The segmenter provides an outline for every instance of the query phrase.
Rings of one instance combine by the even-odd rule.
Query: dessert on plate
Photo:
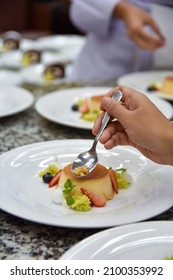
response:
[[[99,94],[101,95],[90,96],[92,97],[87,97],[84,99],[82,99],[78,100],[77,104],[75,104],[72,106],[72,110],[75,111],[77,111],[81,113],[81,118],[88,121],[95,121],[95,120],[100,113],[101,112],[99,107],[102,99],[104,95],[105,94]]]
[[[85,188],[88,192],[94,192],[95,194],[99,194],[104,196],[107,200],[112,199],[115,193],[115,191],[112,185],[112,183],[111,178],[109,174],[109,170],[102,165],[101,164],[97,164],[96,168],[90,173],[84,177],[83,178],[79,176],[78,177],[74,176],[72,172],[71,171],[71,164],[69,164],[63,168],[59,181],[57,186],[64,185],[68,178],[72,181],[75,186],[73,190],[73,194],[75,195],[80,193],[81,192],[81,188]]]
[[[5,39],[4,39],[3,43],[3,47],[4,51],[7,51],[19,49],[19,41],[13,38],[7,38]]]
[[[10,32],[4,32],[6,33],[2,34],[2,47],[3,51],[7,52],[8,51],[15,50],[19,49],[20,45],[21,36],[20,35],[18,32],[8,31]]]
[[[43,75],[44,80],[49,81],[55,80],[58,79],[64,78],[65,74],[65,67],[63,63],[54,63],[56,64],[51,64],[46,66],[44,70]]]
[[[24,51],[22,55],[22,64],[26,66],[29,65],[35,64],[40,62],[41,60],[41,52],[40,50],[30,49],[31,50]]]
[[[54,190],[52,199],[55,203],[59,204],[63,204],[64,200],[66,206],[74,210],[81,211],[86,211],[90,210],[93,206],[98,207],[102,207],[106,205],[106,202],[114,198],[118,193],[118,189],[122,188],[124,189],[128,188],[129,182],[125,174],[127,170],[123,168],[115,170],[111,168],[107,168],[100,164],[98,164],[92,172],[88,174],[84,177],[79,176],[77,177],[72,173],[71,168],[72,164],[68,164],[62,169],[58,168],[53,164],[47,168],[39,173],[39,176],[42,177],[43,181],[48,184],[49,188],[54,187]]]
[[[159,91],[164,94],[167,95],[173,95],[173,76],[167,76],[162,80],[164,81],[158,82],[154,82],[150,84],[147,88],[147,91]]]
[[[169,95],[173,95],[173,76],[166,76],[164,79],[160,88],[160,91],[165,94]]]

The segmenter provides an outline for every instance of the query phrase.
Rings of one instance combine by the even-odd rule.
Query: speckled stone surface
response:
[[[18,218],[1,210],[0,213],[0,259],[59,259],[62,254],[75,244],[84,238],[89,236],[104,229],[71,229],[38,224]],[[0,119],[0,154],[20,146],[28,144],[50,140],[63,139],[93,139],[93,136],[91,132],[87,130],[74,129],[51,122],[39,116],[35,110],[33,104],[30,108],[23,112],[18,114]],[[167,211],[150,220],[173,220],[173,207]],[[43,89],[26,86],[25,87],[32,91],[36,99],[47,91],[49,89]],[[107,84],[103,84],[106,86],[114,86],[114,82]]]

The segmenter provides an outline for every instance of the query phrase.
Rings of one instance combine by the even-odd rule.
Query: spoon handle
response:
[[[102,121],[101,126],[96,136],[94,141],[93,146],[94,147],[96,146],[99,139],[109,120],[110,120],[110,115],[106,112]],[[122,92],[119,90],[118,90],[114,92],[112,96],[112,99],[116,100],[118,102],[121,100],[122,96]]]

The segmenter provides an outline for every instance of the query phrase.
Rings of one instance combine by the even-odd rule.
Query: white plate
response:
[[[15,51],[4,54],[1,58],[0,63],[2,67],[6,67],[16,69],[25,68],[30,67],[30,65],[26,66],[23,65],[22,60],[22,52],[20,51]],[[68,58],[67,60],[66,57],[62,56],[63,55],[47,52],[43,52],[41,55],[41,63],[45,64],[50,63],[54,63],[57,61],[65,63],[68,62]]]
[[[71,67],[73,66],[69,65],[65,66],[65,77],[63,78],[58,79],[51,81],[45,81],[43,77],[43,73],[46,66],[42,64],[38,64],[25,68],[24,67],[21,71],[22,80],[27,83],[32,84],[41,85],[54,84],[58,84],[68,82],[68,76],[69,78],[71,71]]]
[[[63,205],[54,204],[51,197],[53,189],[44,184],[38,176],[38,172],[52,163],[57,163],[62,167],[73,161],[79,153],[88,149],[94,141],[85,139],[83,140],[68,140],[50,141],[28,145],[15,149],[1,155],[0,160],[0,207],[5,211],[22,218],[40,223],[57,226],[83,228],[98,228],[109,227],[126,224],[143,220],[153,217],[169,209],[173,204],[173,187],[172,189],[173,176],[172,167],[159,165],[153,163],[145,158],[136,150],[129,147],[117,147],[109,151],[105,150],[102,144],[98,144],[97,149],[99,157],[99,162],[105,166],[114,168],[125,167],[132,178],[132,182],[127,190],[120,190],[118,195],[107,203],[105,207],[101,208],[93,207],[89,212],[79,212],[68,208]]]
[[[20,73],[18,72],[8,70],[4,70],[0,69],[0,85],[16,85],[22,83],[22,78]]]
[[[37,47],[37,44],[35,40],[27,39],[21,39],[20,42],[20,50],[26,50],[30,48]],[[7,53],[3,51],[3,41],[0,37],[0,53],[4,54]],[[10,51],[8,52],[13,52],[14,50]]]
[[[129,74],[122,76],[118,79],[118,84],[121,85],[125,85],[131,87],[136,90],[143,92],[141,93],[146,93],[147,91],[148,86],[156,82],[158,83],[162,83],[165,77],[168,76],[173,76],[173,71],[147,71],[143,72],[137,72]],[[157,95],[165,99],[172,100],[173,100],[173,96],[167,95],[159,91],[154,91],[153,95],[154,94]]]
[[[52,35],[50,36],[46,36],[41,38],[37,40],[38,44],[39,45],[41,49],[48,50],[57,51],[61,51],[73,49],[80,49],[83,45],[85,41],[85,37],[84,36],[74,35]]]
[[[93,122],[86,121],[80,118],[81,114],[80,113],[75,111],[75,112],[71,110],[72,105],[76,103],[78,99],[83,99],[86,97],[94,95],[106,94],[111,88],[105,87],[84,87],[82,88],[76,88],[61,90],[56,91],[52,93],[49,93],[38,99],[35,105],[35,107],[38,113],[42,116],[54,122],[73,127],[85,129],[91,129],[93,126]]]
[[[85,239],[78,243],[66,252],[60,259],[63,260],[130,260],[163,260],[167,257],[173,256],[173,221],[156,221],[154,222],[146,222],[122,226],[102,231],[91,236]]]
[[[7,85],[1,85],[0,88],[0,117],[5,117],[23,111],[31,106],[34,100],[33,95],[28,91],[24,89],[14,85],[9,86]]]
[[[93,122],[88,121],[81,119],[81,115],[79,112],[75,112],[71,110],[72,105],[76,103],[78,99],[83,99],[86,97],[96,95],[105,94],[112,88],[104,87],[85,87],[83,88],[77,88],[61,90],[56,91],[52,93],[49,93],[40,98],[35,104],[37,112],[44,117],[54,122],[73,127],[85,129],[91,129],[93,126]],[[153,94],[147,95],[150,99],[162,112],[169,120],[173,115],[173,108],[171,104],[165,100],[164,100]]]

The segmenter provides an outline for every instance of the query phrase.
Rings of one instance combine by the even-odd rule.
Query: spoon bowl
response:
[[[96,136],[95,137],[93,144],[90,150],[83,152],[80,154],[78,156],[74,161],[72,164],[72,166],[71,170],[74,175],[78,177],[83,177],[87,175],[92,172],[92,171],[96,166],[98,162],[98,158],[96,150],[96,146],[100,137],[108,122],[110,118],[110,115],[106,112],[102,121],[101,126]],[[119,90],[118,90],[113,93],[112,98],[118,102],[121,100],[122,96],[122,92]]]

